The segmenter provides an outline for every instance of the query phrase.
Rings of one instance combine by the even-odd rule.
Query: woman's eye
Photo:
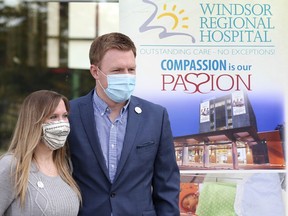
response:
[[[51,119],[56,119],[58,117],[54,115],[49,118]]]

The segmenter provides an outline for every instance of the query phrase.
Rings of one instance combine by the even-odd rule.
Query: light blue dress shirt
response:
[[[120,115],[116,118],[114,122],[111,122],[109,115],[111,111],[107,104],[97,95],[96,91],[94,91],[93,100],[94,117],[96,124],[96,131],[98,135],[100,142],[101,147],[109,173],[111,183],[113,183],[115,175],[117,170],[117,166],[120,159],[121,154],[126,130],[128,111],[127,107],[128,107],[130,101],[121,109]]]

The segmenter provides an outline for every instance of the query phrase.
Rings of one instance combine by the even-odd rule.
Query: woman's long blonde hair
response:
[[[54,91],[40,90],[30,94],[25,98],[21,107],[11,143],[8,151],[14,155],[16,164],[15,169],[12,170],[15,181],[15,188],[16,196],[19,196],[21,205],[23,207],[25,203],[25,196],[27,191],[29,174],[32,161],[34,157],[35,149],[41,140],[42,130],[42,125],[47,118],[53,113],[61,100],[64,101],[67,112],[69,112],[69,100],[64,96]],[[72,177],[71,170],[69,163],[69,156],[68,147],[67,143],[64,147],[53,151],[53,159],[59,174],[64,181],[77,193],[80,202],[82,200],[79,187],[78,186]]]

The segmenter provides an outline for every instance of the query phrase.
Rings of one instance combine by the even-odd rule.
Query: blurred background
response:
[[[41,1],[5,0],[0,2],[0,154],[4,152],[7,148],[17,119],[19,107],[26,96],[35,90],[44,89],[54,90],[65,95],[70,99],[88,93],[95,85],[94,81],[91,77],[89,70],[89,56],[88,58],[89,47],[94,38],[105,33],[115,31],[119,31],[119,5],[118,1],[108,0],[78,2],[72,1]]]

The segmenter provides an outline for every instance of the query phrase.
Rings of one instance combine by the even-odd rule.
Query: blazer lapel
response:
[[[131,100],[129,106],[129,111],[127,124],[126,128],[126,132],[124,140],[123,147],[119,163],[117,167],[117,171],[115,176],[114,183],[117,179],[117,178],[121,172],[126,162],[130,152],[135,142],[133,141],[135,140],[141,118],[142,118],[141,112],[137,111],[137,109],[141,108],[137,101],[134,97],[131,97]]]
[[[82,124],[85,130],[88,137],[89,143],[90,144],[96,158],[107,178],[109,179],[109,175],[108,170],[106,166],[105,161],[100,144],[99,137],[98,139],[98,135],[96,132],[96,127],[94,118],[94,114],[92,98],[93,93],[91,94],[87,95],[85,103],[80,103],[79,106],[80,113]]]

